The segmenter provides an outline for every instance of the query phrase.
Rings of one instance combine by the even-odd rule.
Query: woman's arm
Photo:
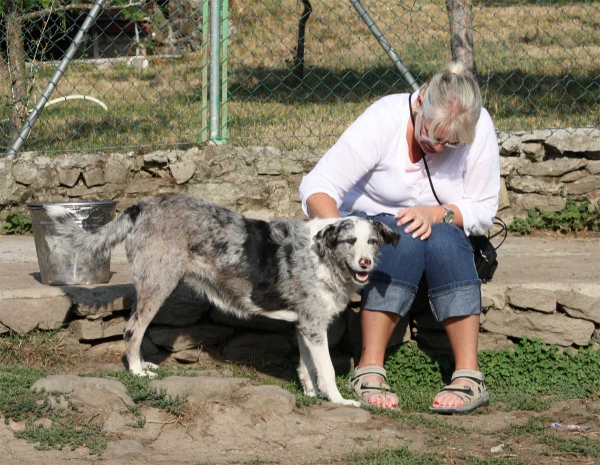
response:
[[[483,110],[477,128],[477,134],[467,159],[464,175],[464,189],[463,198],[454,202],[463,215],[463,229],[467,235],[479,235],[483,234],[492,227],[494,218],[497,212],[500,187],[500,175],[499,152],[497,139],[492,121],[487,111]]]
[[[316,193],[307,198],[306,202],[308,209],[309,218],[339,218],[340,216],[336,203],[329,195],[322,193]]]
[[[390,123],[391,118],[389,113],[394,110],[390,103],[384,99],[373,104],[361,115],[352,124],[326,153],[312,170],[302,180],[299,190],[303,210],[310,217],[339,217],[338,208],[347,192],[356,185],[360,179],[377,166],[383,154],[383,147],[390,136],[390,132],[398,130]],[[309,205],[308,199],[320,194],[326,197],[323,202],[323,197],[319,196],[312,200],[313,206]],[[329,200],[334,201],[332,205]]]

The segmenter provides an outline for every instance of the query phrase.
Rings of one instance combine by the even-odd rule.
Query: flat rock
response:
[[[183,363],[195,363],[199,361],[201,351],[198,349],[188,349],[190,350],[185,350],[178,352],[173,353],[172,357],[177,361]]]
[[[565,189],[568,195],[578,195],[587,194],[595,190],[600,189],[600,175],[590,175],[565,185]]]
[[[542,177],[523,175],[525,176],[509,176],[507,180],[507,187],[510,187],[514,191],[520,193],[535,193],[549,195],[556,195],[560,192],[561,186],[556,177]]]
[[[561,153],[583,153],[592,158],[600,157],[600,138],[582,134],[568,135],[562,135],[556,134],[546,140],[546,144],[552,147],[557,151]]]
[[[66,296],[56,296],[43,298],[21,299],[17,298],[11,299],[0,299],[0,323],[21,335],[21,336],[37,328],[44,330],[58,329],[65,321],[71,307],[71,299]]]
[[[57,392],[65,394],[72,401],[83,406],[101,410],[116,409],[134,405],[134,402],[128,394],[126,388],[121,382],[110,379],[87,377],[81,377],[73,375],[52,375],[36,381],[32,386],[30,390],[38,391],[43,389],[48,392]]]
[[[169,165],[169,168],[177,184],[182,184],[190,180],[194,175],[196,171],[196,163],[192,160],[184,160],[186,161],[179,162]]]
[[[544,314],[536,312],[527,312],[491,309],[486,314],[486,320],[482,326],[484,330],[493,333],[517,338],[530,337],[536,337],[548,344],[555,344],[566,347],[573,345],[587,346],[595,328],[594,323],[580,319],[572,318],[559,314]]]
[[[181,396],[179,397],[187,396],[187,400],[192,403],[201,403],[209,401],[226,401],[231,399],[235,390],[247,384],[248,380],[240,378],[228,378],[204,376],[195,378],[189,377],[172,376],[161,380],[152,381],[149,386],[152,389],[160,391],[165,390],[168,395],[172,397]]]
[[[507,296],[509,304],[516,308],[529,309],[545,313],[552,313],[556,312],[556,294],[553,290],[524,288],[511,288],[507,290]]]
[[[590,174],[596,175],[600,174],[600,161],[592,161],[587,164],[586,169]]]
[[[111,284],[107,285],[85,286],[65,286],[60,288],[71,297],[74,306],[73,310],[76,315],[87,317],[93,316],[100,317],[109,315],[116,311],[120,311],[130,309],[135,299],[135,288],[133,284]]]
[[[126,325],[126,319],[122,316],[103,321],[98,319],[94,320],[83,319],[73,321],[70,326],[73,336],[82,341],[89,341],[110,338],[115,336],[122,335]]]
[[[262,386],[247,386],[239,390],[238,394],[242,396],[247,396],[245,400],[242,404],[244,408],[251,410],[254,414],[265,414],[269,413],[282,414],[290,414],[296,406],[296,399],[294,395],[278,386],[272,385],[264,385]]]
[[[579,318],[591,321],[595,323],[600,323],[600,296],[591,296],[572,291],[573,292],[559,292],[557,298],[557,302],[568,315],[574,318]]]
[[[564,209],[566,205],[566,199],[558,196],[549,196],[537,194],[521,194],[510,192],[508,195],[510,204],[516,213],[521,214],[525,214],[531,210],[535,210],[538,206],[541,210],[548,211],[560,211]]]
[[[113,411],[106,420],[104,424],[104,430],[109,433],[116,434],[120,433],[127,428],[127,427],[131,422],[122,416],[117,412]]]
[[[568,158],[557,158],[559,159],[550,160],[542,162],[526,164],[518,168],[519,175],[560,177],[570,172],[579,170],[583,168],[588,164],[587,160]]]

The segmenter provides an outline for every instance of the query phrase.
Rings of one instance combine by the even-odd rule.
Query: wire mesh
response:
[[[390,93],[410,91],[409,87],[348,0],[256,0],[252,2],[229,0],[228,28],[224,28],[221,79],[228,86],[224,95],[227,141],[235,145],[270,145],[285,149],[321,149],[329,147],[352,121],[373,101]],[[183,148],[206,141],[208,58],[206,0],[181,0],[133,1],[118,0],[108,3],[51,97],[60,100],[44,109],[23,149],[51,152],[128,150],[147,151],[166,147]],[[499,131],[600,126],[600,1],[472,0],[474,58],[485,101]],[[82,23],[90,3],[61,0],[3,0],[0,17],[0,144],[4,150],[46,85]],[[416,80],[422,83],[451,58],[449,15],[444,0],[366,0],[362,3]],[[303,61],[297,57],[301,16],[305,15]],[[75,99],[71,96],[89,96],[106,105],[106,110],[92,99]],[[311,13],[306,19],[307,2]]]

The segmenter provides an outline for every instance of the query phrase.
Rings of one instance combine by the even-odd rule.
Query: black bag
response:
[[[469,239],[473,248],[474,254],[474,260],[478,276],[484,284],[491,280],[495,272],[498,265],[496,249],[500,247],[506,238],[507,234],[507,228],[505,222],[496,216],[494,221],[494,225],[499,226],[500,230],[492,234],[477,236],[470,236]],[[504,237],[498,246],[494,247],[490,240],[504,232]]]

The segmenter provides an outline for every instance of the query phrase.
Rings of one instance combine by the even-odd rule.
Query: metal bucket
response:
[[[93,231],[114,219],[117,201],[87,201],[85,202],[61,202],[33,203],[27,204],[32,216],[32,224],[37,256],[43,284],[55,285],[72,284],[95,284],[108,282],[110,278],[110,254],[106,260],[96,261],[78,260],[77,254],[73,254],[65,240],[55,235],[53,222],[47,215],[44,207],[50,205],[61,205],[71,212],[78,224],[86,231]]]

